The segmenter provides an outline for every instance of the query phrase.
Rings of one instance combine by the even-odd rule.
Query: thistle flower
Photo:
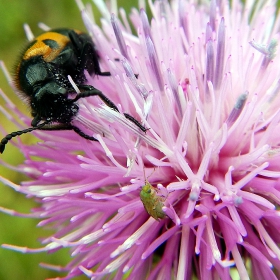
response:
[[[70,131],[32,132],[41,140],[38,144],[29,146],[14,141],[26,158],[19,170],[32,178],[18,186],[2,178],[4,183],[29,196],[36,197],[42,206],[32,214],[42,219],[40,226],[51,226],[57,233],[42,241],[45,247],[38,249],[26,249],[9,245],[4,247],[26,252],[53,251],[63,247],[70,248],[73,260],[62,269],[67,272],[66,280],[83,273],[93,279],[101,279],[105,276],[113,274],[114,279],[121,279],[126,275],[128,279],[190,279],[195,276],[199,279],[230,279],[231,268],[235,268],[241,279],[278,279],[280,270],[280,250],[277,245],[280,241],[280,216],[277,208],[280,203],[280,142],[279,123],[280,57],[277,51],[279,20],[275,15],[275,4],[269,1],[253,7],[253,0],[243,4],[236,0],[230,3],[212,0],[210,4],[199,4],[194,1],[174,0],[169,3],[162,0],[149,3],[153,18],[149,21],[144,7],[139,10],[133,9],[129,17],[138,35],[133,35],[125,11],[119,11],[122,22],[117,17],[117,11],[109,12],[102,1],[96,1],[103,14],[102,30],[94,24],[89,12],[80,4],[85,25],[93,38],[100,56],[102,69],[112,72],[110,77],[88,77],[88,83],[99,89],[117,104],[120,112],[113,110],[93,96],[79,101],[80,113],[73,122],[100,141],[90,142]],[[149,130],[145,133],[121,113],[129,113]],[[8,108],[29,124],[31,120],[16,110],[6,98]]]

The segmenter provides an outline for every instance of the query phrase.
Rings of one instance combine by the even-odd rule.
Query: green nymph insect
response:
[[[162,209],[164,205],[165,198],[161,197],[158,193],[157,189],[151,185],[147,179],[145,179],[145,184],[142,188],[141,192],[140,193],[140,198],[144,206],[144,207],[148,214],[158,221],[166,216],[164,211]]]

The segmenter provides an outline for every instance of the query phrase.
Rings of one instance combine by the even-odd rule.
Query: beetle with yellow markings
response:
[[[30,106],[31,112],[33,119],[31,123],[32,127],[6,135],[0,142],[0,153],[3,153],[6,144],[14,137],[36,130],[73,130],[82,137],[89,140],[96,141],[98,140],[86,134],[79,128],[71,123],[73,119],[78,113],[79,109],[77,102],[80,98],[92,96],[99,96],[103,102],[117,112],[118,110],[117,106],[99,90],[90,85],[86,84],[85,70],[91,75],[110,76],[110,72],[102,72],[99,63],[99,57],[92,40],[90,36],[80,31],[66,28],[60,28],[47,31],[39,36],[27,46],[16,69],[15,78],[15,84],[20,93]],[[70,75],[80,91],[74,98],[69,98],[69,95],[75,92],[68,78]],[[124,116],[138,126],[144,133],[146,130],[138,121],[124,112]]]

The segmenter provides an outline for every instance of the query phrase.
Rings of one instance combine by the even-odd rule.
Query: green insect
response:
[[[152,186],[146,179],[145,184],[142,188],[141,192],[140,193],[140,198],[144,206],[144,207],[148,214],[158,221],[164,218],[165,214],[162,208],[164,204],[165,199],[159,195],[157,189]]]

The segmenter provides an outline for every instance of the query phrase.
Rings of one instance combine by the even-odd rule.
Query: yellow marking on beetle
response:
[[[47,32],[40,35],[34,40],[36,40],[34,44],[26,51],[23,57],[24,60],[27,60],[35,56],[39,56],[41,55],[46,62],[50,62],[55,59],[70,41],[70,39],[66,36],[59,33],[53,32]],[[44,43],[43,40],[51,40],[55,41],[58,45],[58,48],[52,48]]]

